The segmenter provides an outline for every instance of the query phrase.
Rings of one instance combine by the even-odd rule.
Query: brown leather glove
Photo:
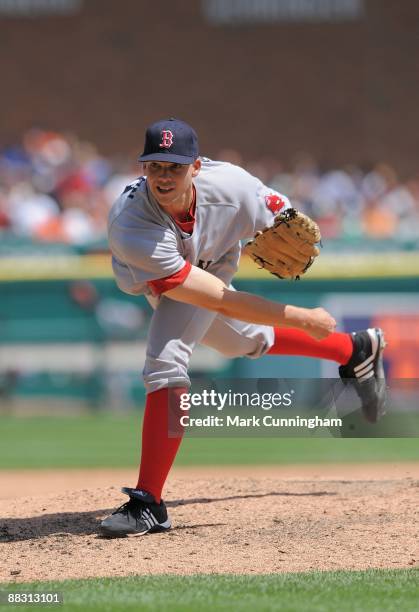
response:
[[[298,279],[312,264],[314,260],[319,254],[319,248],[315,245],[321,241],[320,229],[316,223],[306,215],[292,208],[289,208],[275,217],[274,224],[257,233],[253,239],[245,245],[243,252],[248,255],[259,265],[281,279]]]

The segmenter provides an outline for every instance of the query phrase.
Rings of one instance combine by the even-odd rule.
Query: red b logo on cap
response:
[[[169,148],[172,146],[173,142],[173,135],[172,131],[168,130],[162,130],[161,135],[162,136],[162,140],[160,144],[159,145],[160,148]]]

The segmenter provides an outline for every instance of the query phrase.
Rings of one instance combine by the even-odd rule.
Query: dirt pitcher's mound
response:
[[[311,479],[233,475],[220,472],[217,478],[200,474],[172,477],[166,492],[167,503],[174,527],[167,533],[108,540],[97,536],[99,520],[127,499],[115,486],[1,501],[0,538],[0,581],[18,581],[172,573],[177,574],[208,573],[262,573],[316,570],[383,568],[401,568],[419,565],[419,480],[415,477],[379,479]]]

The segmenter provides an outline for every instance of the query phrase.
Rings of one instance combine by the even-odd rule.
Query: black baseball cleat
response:
[[[386,384],[383,363],[383,351],[386,345],[383,331],[379,328],[370,328],[364,331],[351,333],[353,344],[353,353],[348,363],[339,367],[339,373],[342,380],[345,384],[353,384],[357,394],[361,400],[361,409],[366,420],[371,423],[375,423],[385,414],[386,392]]]
[[[160,503],[156,502],[154,497],[148,492],[127,487],[123,487],[121,491],[129,496],[130,500],[121,506],[101,522],[100,527],[101,534],[108,537],[120,537],[133,534],[142,535],[149,533],[165,531],[171,529],[171,521],[168,515],[166,507],[162,499]]]

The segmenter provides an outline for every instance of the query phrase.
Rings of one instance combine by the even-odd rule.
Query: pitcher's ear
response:
[[[200,159],[198,157],[193,163],[193,169],[192,176],[194,177],[198,175],[200,171],[201,167],[202,164]]]

